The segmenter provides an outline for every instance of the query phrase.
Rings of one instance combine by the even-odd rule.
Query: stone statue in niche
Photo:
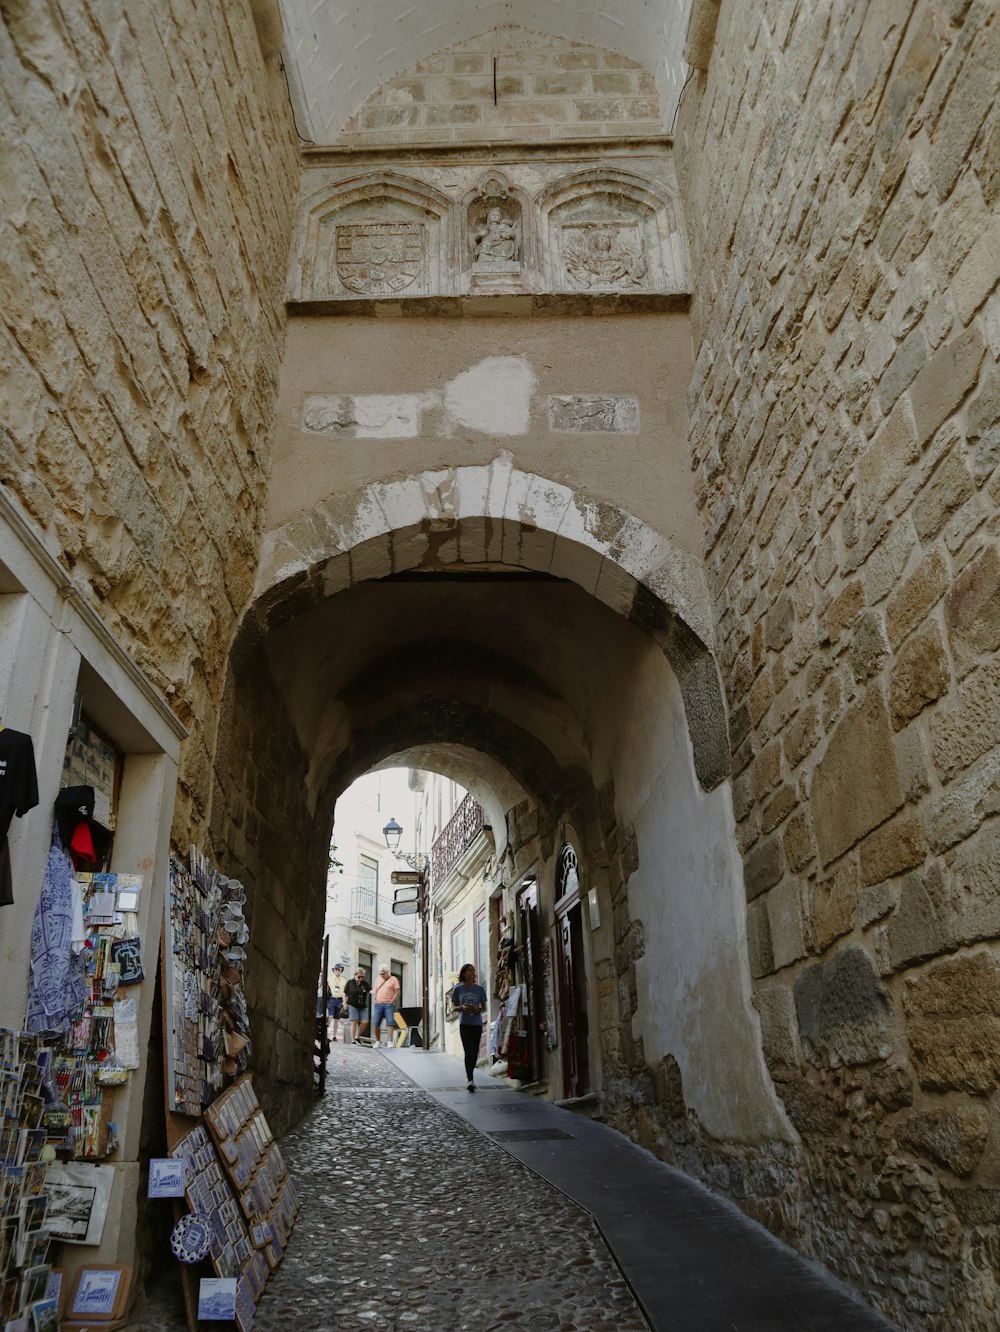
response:
[[[474,282],[490,281],[491,276],[519,275],[522,267],[522,228],[521,205],[517,199],[510,196],[506,182],[497,176],[491,176],[480,185],[478,195],[469,207],[467,217],[467,233]]]
[[[585,288],[610,287],[621,289],[641,285],[646,275],[647,269],[639,226],[634,223],[583,223],[564,226],[562,231],[564,268],[568,277],[575,285]]]
[[[387,221],[340,225],[336,226],[336,267],[338,276],[345,288],[357,294],[380,296],[394,294],[409,286],[421,276],[424,264],[426,229],[421,223],[404,221]]]
[[[489,209],[484,223],[476,229],[473,246],[474,263],[478,265],[492,265],[497,262],[505,264],[512,264],[519,260],[519,243],[516,229],[504,215],[499,206]]]

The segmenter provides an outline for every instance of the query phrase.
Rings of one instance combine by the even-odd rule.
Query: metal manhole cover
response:
[[[523,1112],[536,1108],[530,1104],[516,1103],[510,1103],[498,1105],[494,1107],[495,1111],[500,1112]]]
[[[571,1139],[573,1135],[567,1133],[560,1129],[523,1129],[521,1130],[508,1130],[492,1132],[487,1135],[499,1141],[543,1141],[563,1139]]]

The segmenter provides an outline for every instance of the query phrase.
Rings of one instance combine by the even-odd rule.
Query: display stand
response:
[[[270,1274],[280,1263],[299,1209],[296,1191],[266,1120],[258,1105],[249,1076],[242,1077],[206,1109],[204,1120],[192,1126],[171,1148],[169,1155],[186,1163],[185,1197],[191,1212],[206,1218],[211,1231],[207,1259],[217,1276],[237,1280],[236,1325],[240,1332],[251,1332],[255,1308]],[[185,1263],[184,1295],[190,1329],[197,1327],[197,1271],[194,1264]]]
[[[185,1161],[185,1194],[188,1210],[176,1199],[173,1242],[178,1257],[189,1332],[198,1328],[199,1280],[211,1269],[218,1279],[236,1282],[235,1326],[242,1332],[251,1332],[256,1305],[269,1276],[281,1261],[299,1206],[295,1189],[244,1069],[250,1049],[242,964],[249,933],[241,911],[246,898],[241,884],[218,873],[194,847],[187,867],[173,859],[161,950],[161,973],[164,979],[163,1027],[168,1155]],[[193,1240],[204,1240],[204,1258]]]

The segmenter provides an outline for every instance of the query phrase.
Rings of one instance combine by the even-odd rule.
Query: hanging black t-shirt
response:
[[[12,904],[13,898],[9,854],[6,843],[8,830],[14,815],[22,816],[38,804],[37,780],[32,741],[30,735],[8,728],[0,729],[0,905]]]

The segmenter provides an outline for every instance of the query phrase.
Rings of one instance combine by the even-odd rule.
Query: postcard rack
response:
[[[186,1172],[185,1197],[192,1212],[208,1218],[211,1230],[208,1258],[217,1277],[237,1280],[235,1322],[240,1332],[251,1332],[255,1308],[271,1272],[279,1265],[299,1208],[297,1195],[271,1131],[257,1101],[249,1076],[243,1076],[205,1109],[204,1119],[171,1148],[170,1157],[184,1159]],[[190,1309],[194,1307],[194,1291],[186,1291]]]
[[[224,1086],[245,1070],[251,1052],[248,1014],[244,990],[243,961],[250,932],[242,912],[246,897],[242,883],[219,873],[198,848],[191,846],[187,865],[171,856],[165,919],[164,977],[166,1015],[165,1042],[168,1113],[198,1117]]]
[[[271,1272],[279,1265],[299,1208],[297,1193],[266,1119],[257,1101],[250,1077],[241,1078],[206,1109],[205,1119],[249,1227],[254,1248],[263,1252]]]

